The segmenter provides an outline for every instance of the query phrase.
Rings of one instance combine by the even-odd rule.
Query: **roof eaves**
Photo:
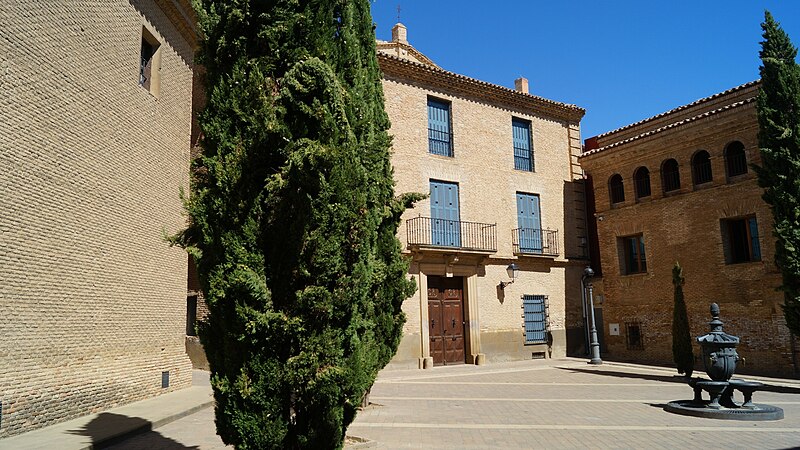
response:
[[[600,138],[629,129],[666,116],[689,108],[710,101],[737,91],[745,89],[760,83],[760,80],[754,80],[729,89],[678,107],[645,119],[621,127],[595,136],[596,138]]]
[[[557,117],[569,120],[579,121],[585,113],[585,109],[573,104],[569,104],[555,101],[538,96],[524,93],[505,87],[444,70],[437,66],[431,66],[403,59],[396,56],[383,53],[379,53],[379,59],[384,59],[389,62],[431,75],[449,79],[487,92],[495,96],[500,96],[534,105]]]
[[[578,156],[579,159],[611,149],[652,135],[696,121],[731,109],[737,108],[756,101],[756,97],[751,97],[744,100],[727,105],[721,108],[713,110],[658,128],[646,132],[621,141],[615,142],[611,144],[588,151]]]

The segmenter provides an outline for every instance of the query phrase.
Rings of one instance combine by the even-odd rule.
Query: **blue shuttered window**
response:
[[[523,295],[523,304],[525,335],[525,344],[534,344],[547,343],[548,308],[547,307],[547,297],[542,295]]]
[[[540,216],[540,204],[538,195],[521,193],[517,192],[517,199],[518,220],[519,234],[519,244],[520,252],[527,253],[542,254],[542,236]]]
[[[450,103],[428,98],[428,122],[429,152],[438,155],[453,157],[453,152],[452,137],[450,115]]]
[[[533,153],[531,141],[531,126],[530,122],[519,119],[512,119],[512,131],[514,151],[514,168],[518,170],[529,171],[534,171]]]
[[[432,244],[437,246],[460,247],[461,244],[459,198],[458,184],[431,180],[430,182],[431,216],[431,222]]]

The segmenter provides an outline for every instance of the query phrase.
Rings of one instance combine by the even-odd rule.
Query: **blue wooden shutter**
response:
[[[429,152],[433,154],[448,156],[453,156],[450,129],[450,104],[428,98],[428,123],[429,145]]]
[[[454,183],[436,181],[430,180],[431,200],[431,215],[432,245],[459,247],[461,245],[460,234],[460,218],[458,185]]]
[[[547,343],[547,321],[546,296],[540,295],[523,295],[523,305],[525,332],[525,344]]]
[[[522,120],[512,119],[512,131],[514,151],[514,166],[516,170],[533,171],[533,161],[531,147],[531,142],[530,123]]]
[[[751,260],[756,261],[761,260],[761,255],[757,224],[756,217],[748,218],[748,226],[750,234],[752,254],[751,256]]]
[[[521,193],[517,193],[518,224],[519,230],[518,230],[520,253],[542,253],[542,236],[540,214],[540,207],[538,195]]]

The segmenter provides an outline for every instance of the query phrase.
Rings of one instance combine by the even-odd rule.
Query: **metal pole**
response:
[[[582,315],[584,330],[584,341],[585,355],[589,356],[590,352],[590,334],[588,320],[587,308],[586,293],[585,276],[582,276],[581,281],[582,289],[581,294],[582,292]]]
[[[591,357],[590,364],[598,365],[604,363],[600,357],[599,343],[598,343],[593,304],[593,287],[591,283],[588,284],[590,306],[589,306],[591,321]]]

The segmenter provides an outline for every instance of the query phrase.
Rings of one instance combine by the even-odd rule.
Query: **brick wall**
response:
[[[604,332],[608,351],[606,358],[666,364],[672,364],[671,333],[673,302],[672,267],[677,260],[683,266],[685,279],[684,291],[693,338],[708,332],[709,303],[719,302],[726,332],[740,336],[739,354],[747,359],[745,366],[739,371],[788,375],[794,372],[791,339],[781,311],[783,296],[774,289],[782,282],[774,262],[774,242],[771,236],[772,218],[769,207],[764,203],[752,169],[744,175],[727,178],[723,151],[731,141],[740,141],[744,146],[748,163],[759,163],[755,106],[751,100],[757,91],[757,85],[747,85],[694,107],[684,108],[673,119],[686,122],[647,134],[669,122],[669,115],[653,123],[636,125],[642,134],[633,137],[628,132],[603,135],[597,140],[601,150],[583,157],[581,162],[593,179],[599,245],[602,269]],[[731,264],[726,258],[727,240],[724,236],[722,219],[754,215],[757,219],[761,257],[758,261]],[[644,235],[647,273],[625,275],[619,238],[638,233]],[[691,156],[701,148],[711,155],[713,182],[695,186],[692,182]],[[665,194],[660,171],[662,162],[670,158],[678,160],[681,188]],[[637,200],[634,192],[633,173],[641,165],[650,169],[651,197]],[[625,202],[611,205],[608,181],[613,174],[620,174],[624,180]],[[630,349],[627,340],[625,323],[639,323],[642,336],[642,348]],[[619,324],[619,336],[609,334],[610,324]],[[707,108],[709,101],[719,107],[715,111]],[[700,359],[694,369],[703,372]],[[695,355],[701,352],[695,343]]]
[[[184,348],[187,261],[184,251],[166,245],[163,236],[184,227],[178,188],[188,188],[188,173],[192,88],[192,43],[153,2],[111,0],[87,3],[20,0],[6,6],[0,52],[0,178],[0,365],[0,400],[2,404],[1,437],[191,385],[191,366]],[[157,98],[139,85],[139,59],[143,25],[160,41],[160,93]],[[170,372],[170,388],[161,389],[161,371]]]

